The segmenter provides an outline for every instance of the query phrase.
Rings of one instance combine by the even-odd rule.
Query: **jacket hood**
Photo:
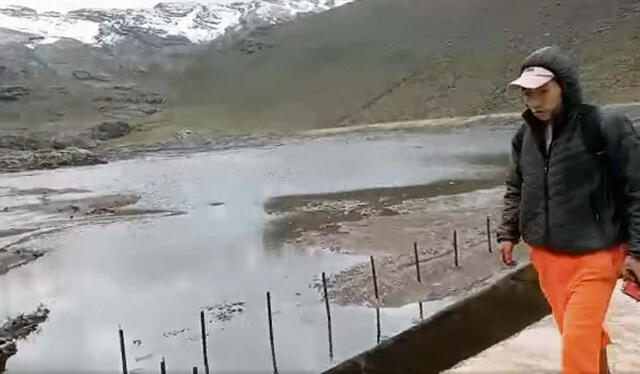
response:
[[[577,65],[574,60],[557,46],[549,46],[537,50],[524,59],[521,69],[521,73],[525,68],[536,66],[543,67],[554,73],[557,81],[563,89],[563,107],[567,109],[572,109],[583,102],[582,90],[580,86]]]

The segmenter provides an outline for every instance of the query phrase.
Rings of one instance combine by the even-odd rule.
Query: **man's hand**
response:
[[[516,245],[512,242],[508,241],[502,241],[501,243],[500,241],[501,251],[501,255],[502,263],[507,266],[514,266],[518,263],[513,259],[513,253],[515,246]]]
[[[626,277],[628,273],[634,274],[636,278],[636,279],[640,280],[640,259],[638,259],[630,255],[626,258],[623,268],[623,277]]]

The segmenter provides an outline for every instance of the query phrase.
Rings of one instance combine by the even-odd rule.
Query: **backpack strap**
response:
[[[607,153],[607,143],[603,128],[604,122],[599,108],[591,105],[581,104],[577,114],[582,136],[585,147],[590,154],[598,158],[606,165]],[[514,149],[517,157],[515,161],[519,162],[520,153],[522,145],[524,134],[528,126],[524,123],[517,132],[513,139]]]
[[[578,114],[584,144],[587,151],[595,157],[605,159],[607,146],[606,138],[603,131],[603,120],[600,111],[597,107],[589,105],[582,105],[581,109]]]

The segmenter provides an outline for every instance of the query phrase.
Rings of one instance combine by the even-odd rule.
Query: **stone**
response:
[[[49,310],[41,304],[36,311],[30,314],[23,314],[9,319],[0,326],[0,374],[6,370],[6,363],[8,359],[17,353],[16,340],[26,338],[37,330],[38,326],[48,318]]]
[[[93,139],[106,140],[114,139],[122,137],[127,135],[131,133],[132,129],[130,125],[126,122],[120,121],[108,121],[96,126],[91,129],[91,136]]]
[[[91,74],[89,72],[85,71],[74,71],[72,74],[74,78],[75,78],[82,81],[86,80],[90,80],[93,78]]]
[[[132,84],[125,84],[113,86],[113,91],[96,97],[92,100],[97,103],[96,110],[108,117],[124,119],[134,117],[142,117],[154,114],[162,111],[162,107],[167,103],[167,98],[156,92],[147,92],[141,91]]]
[[[97,147],[96,142],[87,135],[60,135],[56,136],[51,139],[51,146],[55,149],[59,150],[64,149],[71,147],[89,149]]]
[[[8,359],[17,353],[17,348],[16,343],[14,339],[6,339],[0,338],[0,374],[6,370],[6,363]]]
[[[87,81],[91,80],[95,81],[108,82],[112,80],[112,78],[110,75],[102,73],[94,74],[84,70],[77,70],[72,72],[73,77],[81,81]]]
[[[17,101],[22,97],[30,94],[31,90],[27,87],[16,85],[10,86],[0,85],[0,100],[7,101]]]
[[[160,108],[148,105],[136,105],[138,106],[133,106],[129,109],[132,111],[140,112],[140,113],[148,115],[154,114],[160,112],[161,110]]]

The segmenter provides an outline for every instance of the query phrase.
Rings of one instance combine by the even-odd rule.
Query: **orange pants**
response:
[[[599,374],[605,365],[601,361],[601,353],[611,341],[603,326],[603,323],[616,282],[626,254],[625,245],[612,248],[582,255],[571,255],[555,252],[539,247],[532,247],[531,260],[538,273],[541,287],[552,309],[553,315],[562,337],[562,374]]]

